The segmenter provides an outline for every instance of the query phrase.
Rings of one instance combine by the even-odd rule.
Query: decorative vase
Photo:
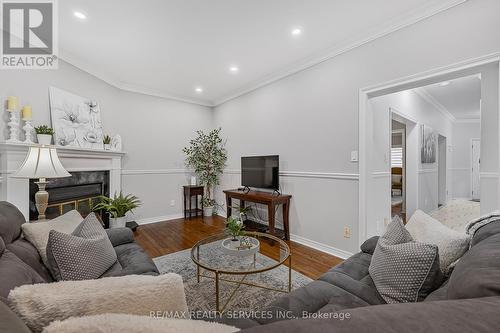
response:
[[[109,144],[104,144],[104,150],[110,150],[111,149],[111,145]]]
[[[37,139],[39,144],[44,145],[50,145],[52,140],[52,135],[46,134],[37,134]]]
[[[110,218],[110,225],[109,223],[110,228],[114,228],[125,227],[126,225],[126,217],[119,217],[117,218]]]
[[[203,214],[205,217],[209,217],[213,215],[214,211],[214,206],[205,206],[203,209]]]

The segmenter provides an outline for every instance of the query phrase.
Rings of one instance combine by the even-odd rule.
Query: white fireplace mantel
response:
[[[29,145],[21,143],[14,143],[0,142],[0,201],[8,201],[17,206],[22,212],[28,221],[29,215],[29,180],[10,177],[13,173],[17,171],[25,159],[28,151]],[[107,150],[83,149],[72,147],[61,147],[57,146],[57,152],[62,164],[69,172],[84,171],[109,171],[110,177],[110,193],[118,193],[121,189],[121,163],[122,157],[127,153]]]

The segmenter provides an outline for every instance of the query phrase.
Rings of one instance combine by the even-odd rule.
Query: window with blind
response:
[[[392,147],[391,150],[391,167],[403,167],[403,148],[401,147]]]

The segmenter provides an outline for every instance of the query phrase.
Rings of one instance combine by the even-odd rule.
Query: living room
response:
[[[18,241],[32,250],[37,278],[23,283],[12,272],[2,283],[13,283],[2,296],[21,322],[0,311],[12,325],[1,329],[56,332],[97,331],[93,323],[111,331],[236,331],[327,330],[345,332],[389,330],[384,321],[394,322],[394,330],[409,331],[417,325],[428,331],[494,331],[499,323],[491,309],[500,303],[499,268],[492,259],[500,249],[493,241],[500,202],[498,193],[499,139],[499,2],[492,0],[381,0],[366,2],[316,1],[73,1],[46,1],[51,10],[20,1],[2,1],[3,43],[0,94],[4,108],[0,120],[0,202],[0,231],[3,241],[0,271],[6,274],[14,267],[1,264],[16,252]],[[424,294],[406,298],[389,291],[372,256],[381,256],[382,238],[395,229],[423,244],[430,258],[438,243],[443,276],[429,266],[436,280]],[[85,234],[84,223],[94,210],[114,250],[106,274],[72,280],[53,270],[47,256],[49,229],[59,232],[60,241]],[[480,110],[465,110],[445,127],[434,118],[428,123],[413,116],[419,112],[433,112],[443,119],[443,111],[427,100],[412,108],[408,100],[424,99],[421,92],[386,104],[383,97],[431,87],[453,90],[466,77],[475,77],[480,87]],[[391,119],[406,122],[406,146],[415,156],[406,166],[405,218],[392,220],[390,149],[391,123]],[[420,157],[425,145],[423,124],[428,126],[431,149],[439,150],[439,135],[447,137],[444,191],[449,193],[442,203],[423,189],[438,187],[438,166]],[[479,198],[473,198],[470,139],[480,138],[477,179]],[[93,298],[74,292],[64,295],[64,284],[92,282],[111,292],[92,291]],[[44,241],[38,245],[37,219],[43,214],[47,220],[73,219],[61,228],[46,227]],[[202,311],[179,325],[154,313]],[[45,296],[58,293],[66,315],[56,315]],[[81,255],[71,264],[72,270],[94,271],[89,259]],[[140,297],[142,304],[112,304],[114,289],[127,300]],[[87,312],[77,306],[87,300],[93,304],[108,298],[110,303]],[[237,238],[245,255],[233,254],[222,246]],[[42,280],[46,282],[37,299],[20,300]],[[45,154],[54,173],[39,173]],[[464,263],[476,268],[488,268],[488,276],[476,275]],[[123,214],[113,210],[120,200],[130,204]],[[434,225],[432,242],[424,238],[426,226]],[[391,288],[411,290],[413,286],[395,281]],[[412,270],[422,263],[412,260],[407,273],[423,278]],[[255,318],[272,308],[272,319]],[[108,197],[97,209],[94,197]],[[242,310],[247,318],[227,318]],[[465,135],[470,122],[480,127]],[[91,135],[77,133],[91,125]],[[50,135],[48,145],[42,145],[44,133]],[[477,255],[481,246],[489,246],[488,252]],[[215,166],[207,169],[203,155]],[[429,318],[428,322],[414,321],[417,316]],[[237,265],[253,258],[252,266]],[[481,113],[464,121],[472,111]],[[213,213],[201,211],[214,205]],[[464,321],[474,315],[478,322]],[[453,199],[464,199],[458,207]],[[80,217],[71,212],[78,207]]]

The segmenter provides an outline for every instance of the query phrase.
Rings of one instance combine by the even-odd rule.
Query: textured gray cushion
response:
[[[5,333],[32,333],[29,329],[19,317],[12,311],[10,309],[7,305],[0,301],[0,332]]]
[[[0,236],[7,245],[19,237],[21,233],[21,225],[26,222],[24,216],[15,206],[8,202],[4,201],[0,201]]]
[[[500,234],[496,234],[485,239],[471,248],[462,258],[455,267],[448,282],[447,295],[448,299],[460,299],[493,296],[500,296]]]
[[[44,283],[45,281],[29,266],[11,252],[6,249],[0,258],[0,297],[6,298],[11,290],[18,286],[27,284]]]
[[[387,303],[415,302],[423,300],[426,296],[440,285],[442,281],[442,274],[440,270],[438,249],[436,245],[414,242],[399,217],[395,217],[392,222],[388,225],[386,233],[380,237],[373,255],[369,270],[371,276],[378,291]]]
[[[433,244],[438,246],[441,270],[446,274],[449,270],[451,265],[456,261],[461,258],[463,254],[467,251],[469,247],[470,237],[464,233],[460,233],[449,228],[437,220],[433,218],[421,210],[417,210],[409,220],[405,227],[415,241],[424,243]]]
[[[131,229],[126,227],[120,227],[118,228],[106,229],[106,231],[107,235],[114,247],[124,244],[134,242],[134,237],[133,233]]]
[[[8,244],[6,248],[13,253],[20,259],[25,263],[35,270],[46,282],[52,282],[53,280],[52,276],[48,269],[43,263],[39,254],[36,248],[29,242],[23,238],[19,238],[10,244]]]
[[[287,320],[279,321],[269,325],[252,327],[239,332],[244,333],[270,333],[285,332],[296,333],[300,332],[315,333],[387,333],[420,332],[430,333],[497,332],[500,325],[500,317],[497,312],[500,307],[500,297],[490,297],[489,298],[443,301],[419,303],[395,304],[355,308],[343,312],[350,316],[342,320],[334,317],[325,319]]]
[[[71,235],[52,230],[49,232],[49,240],[47,246],[47,257],[49,262],[49,266],[56,280],[82,280],[99,278],[103,274],[117,261],[116,253],[105,231],[96,216],[92,213],[87,216],[76,228]]]

